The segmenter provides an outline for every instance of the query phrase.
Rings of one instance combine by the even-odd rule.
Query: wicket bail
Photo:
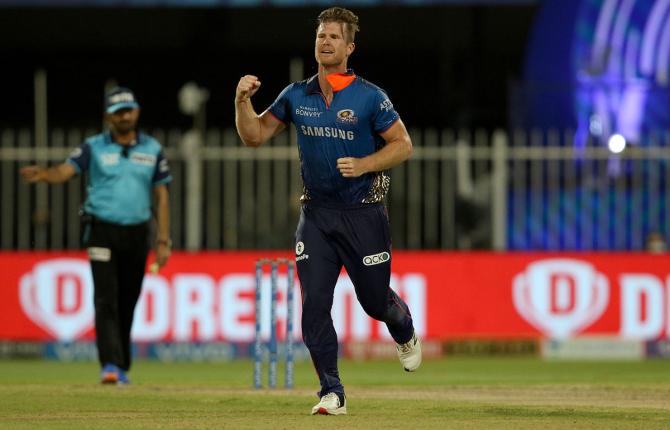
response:
[[[285,388],[289,389],[293,387],[293,373],[294,368],[293,347],[294,271],[295,266],[292,260],[283,258],[273,259],[264,258],[256,261],[255,272],[256,277],[255,290],[255,333],[253,379],[254,388],[258,389],[262,387],[261,379],[263,355],[261,333],[261,305],[263,268],[269,265],[271,278],[270,297],[270,337],[268,346],[269,354],[268,388],[276,388],[277,380],[277,362],[278,358],[277,345],[277,303],[278,275],[280,266],[286,266],[287,272],[287,284],[286,303],[287,307],[286,318],[286,334],[285,341],[286,345],[285,362]]]

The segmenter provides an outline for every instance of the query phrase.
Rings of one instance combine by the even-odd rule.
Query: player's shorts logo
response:
[[[300,261],[309,259],[309,255],[308,254],[304,254],[305,248],[304,244],[301,240],[296,243],[295,250],[296,256],[295,261],[298,262]]]
[[[354,111],[350,109],[344,109],[337,112],[337,122],[348,124],[356,124],[358,120],[358,119],[355,115]]]
[[[390,254],[387,252],[382,252],[380,253],[363,257],[363,264],[367,266],[370,266],[384,263],[390,260]]]

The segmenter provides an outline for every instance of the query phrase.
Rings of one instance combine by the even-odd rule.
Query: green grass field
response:
[[[129,386],[101,386],[97,383],[98,369],[95,363],[62,363],[46,361],[0,361],[0,429],[322,429],[646,429],[670,429],[670,361],[618,362],[546,362],[536,358],[450,358],[424,363],[418,372],[411,374],[402,371],[398,362],[341,362],[341,373],[348,395],[348,416],[310,416],[310,408],[316,401],[317,380],[310,363],[296,364],[296,389],[251,390],[251,362],[167,364],[147,361],[138,361],[131,372],[133,384]]]

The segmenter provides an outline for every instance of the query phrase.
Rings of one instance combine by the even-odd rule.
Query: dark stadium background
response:
[[[233,122],[233,95],[238,78],[246,73],[259,75],[264,85],[254,100],[258,109],[264,109],[289,81],[289,60],[296,57],[304,59],[306,77],[316,71],[312,50],[316,15],[326,6],[304,8],[117,8],[61,8],[28,7],[0,8],[0,78],[3,83],[0,107],[0,126],[32,126],[34,122],[33,77],[36,69],[46,69],[48,82],[48,122],[50,127],[99,126],[103,86],[109,78],[135,89],[143,107],[142,120],[144,126],[188,128],[193,121],[178,110],[177,93],[181,85],[191,80],[209,89],[211,95],[207,105],[208,126],[230,126]],[[508,125],[510,88],[520,79],[527,37],[539,2],[512,4],[447,5],[424,7],[350,7],[360,16],[361,30],[357,37],[357,49],[349,63],[357,73],[385,88],[408,126],[486,127],[490,129]]]

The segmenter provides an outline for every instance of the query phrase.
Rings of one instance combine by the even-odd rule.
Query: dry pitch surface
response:
[[[123,387],[104,387],[96,384],[97,368],[94,363],[60,363],[40,361],[0,361],[0,429],[270,429],[523,429],[670,429],[670,361],[661,360],[638,362],[545,362],[535,358],[456,358],[426,362],[418,372],[411,374],[402,371],[397,362],[341,362],[341,372],[347,391],[349,416],[309,416],[310,407],[316,402],[316,378],[310,363],[297,364],[295,390],[250,390],[251,363],[243,361],[228,363],[174,363],[138,362],[131,373],[133,385]]]

